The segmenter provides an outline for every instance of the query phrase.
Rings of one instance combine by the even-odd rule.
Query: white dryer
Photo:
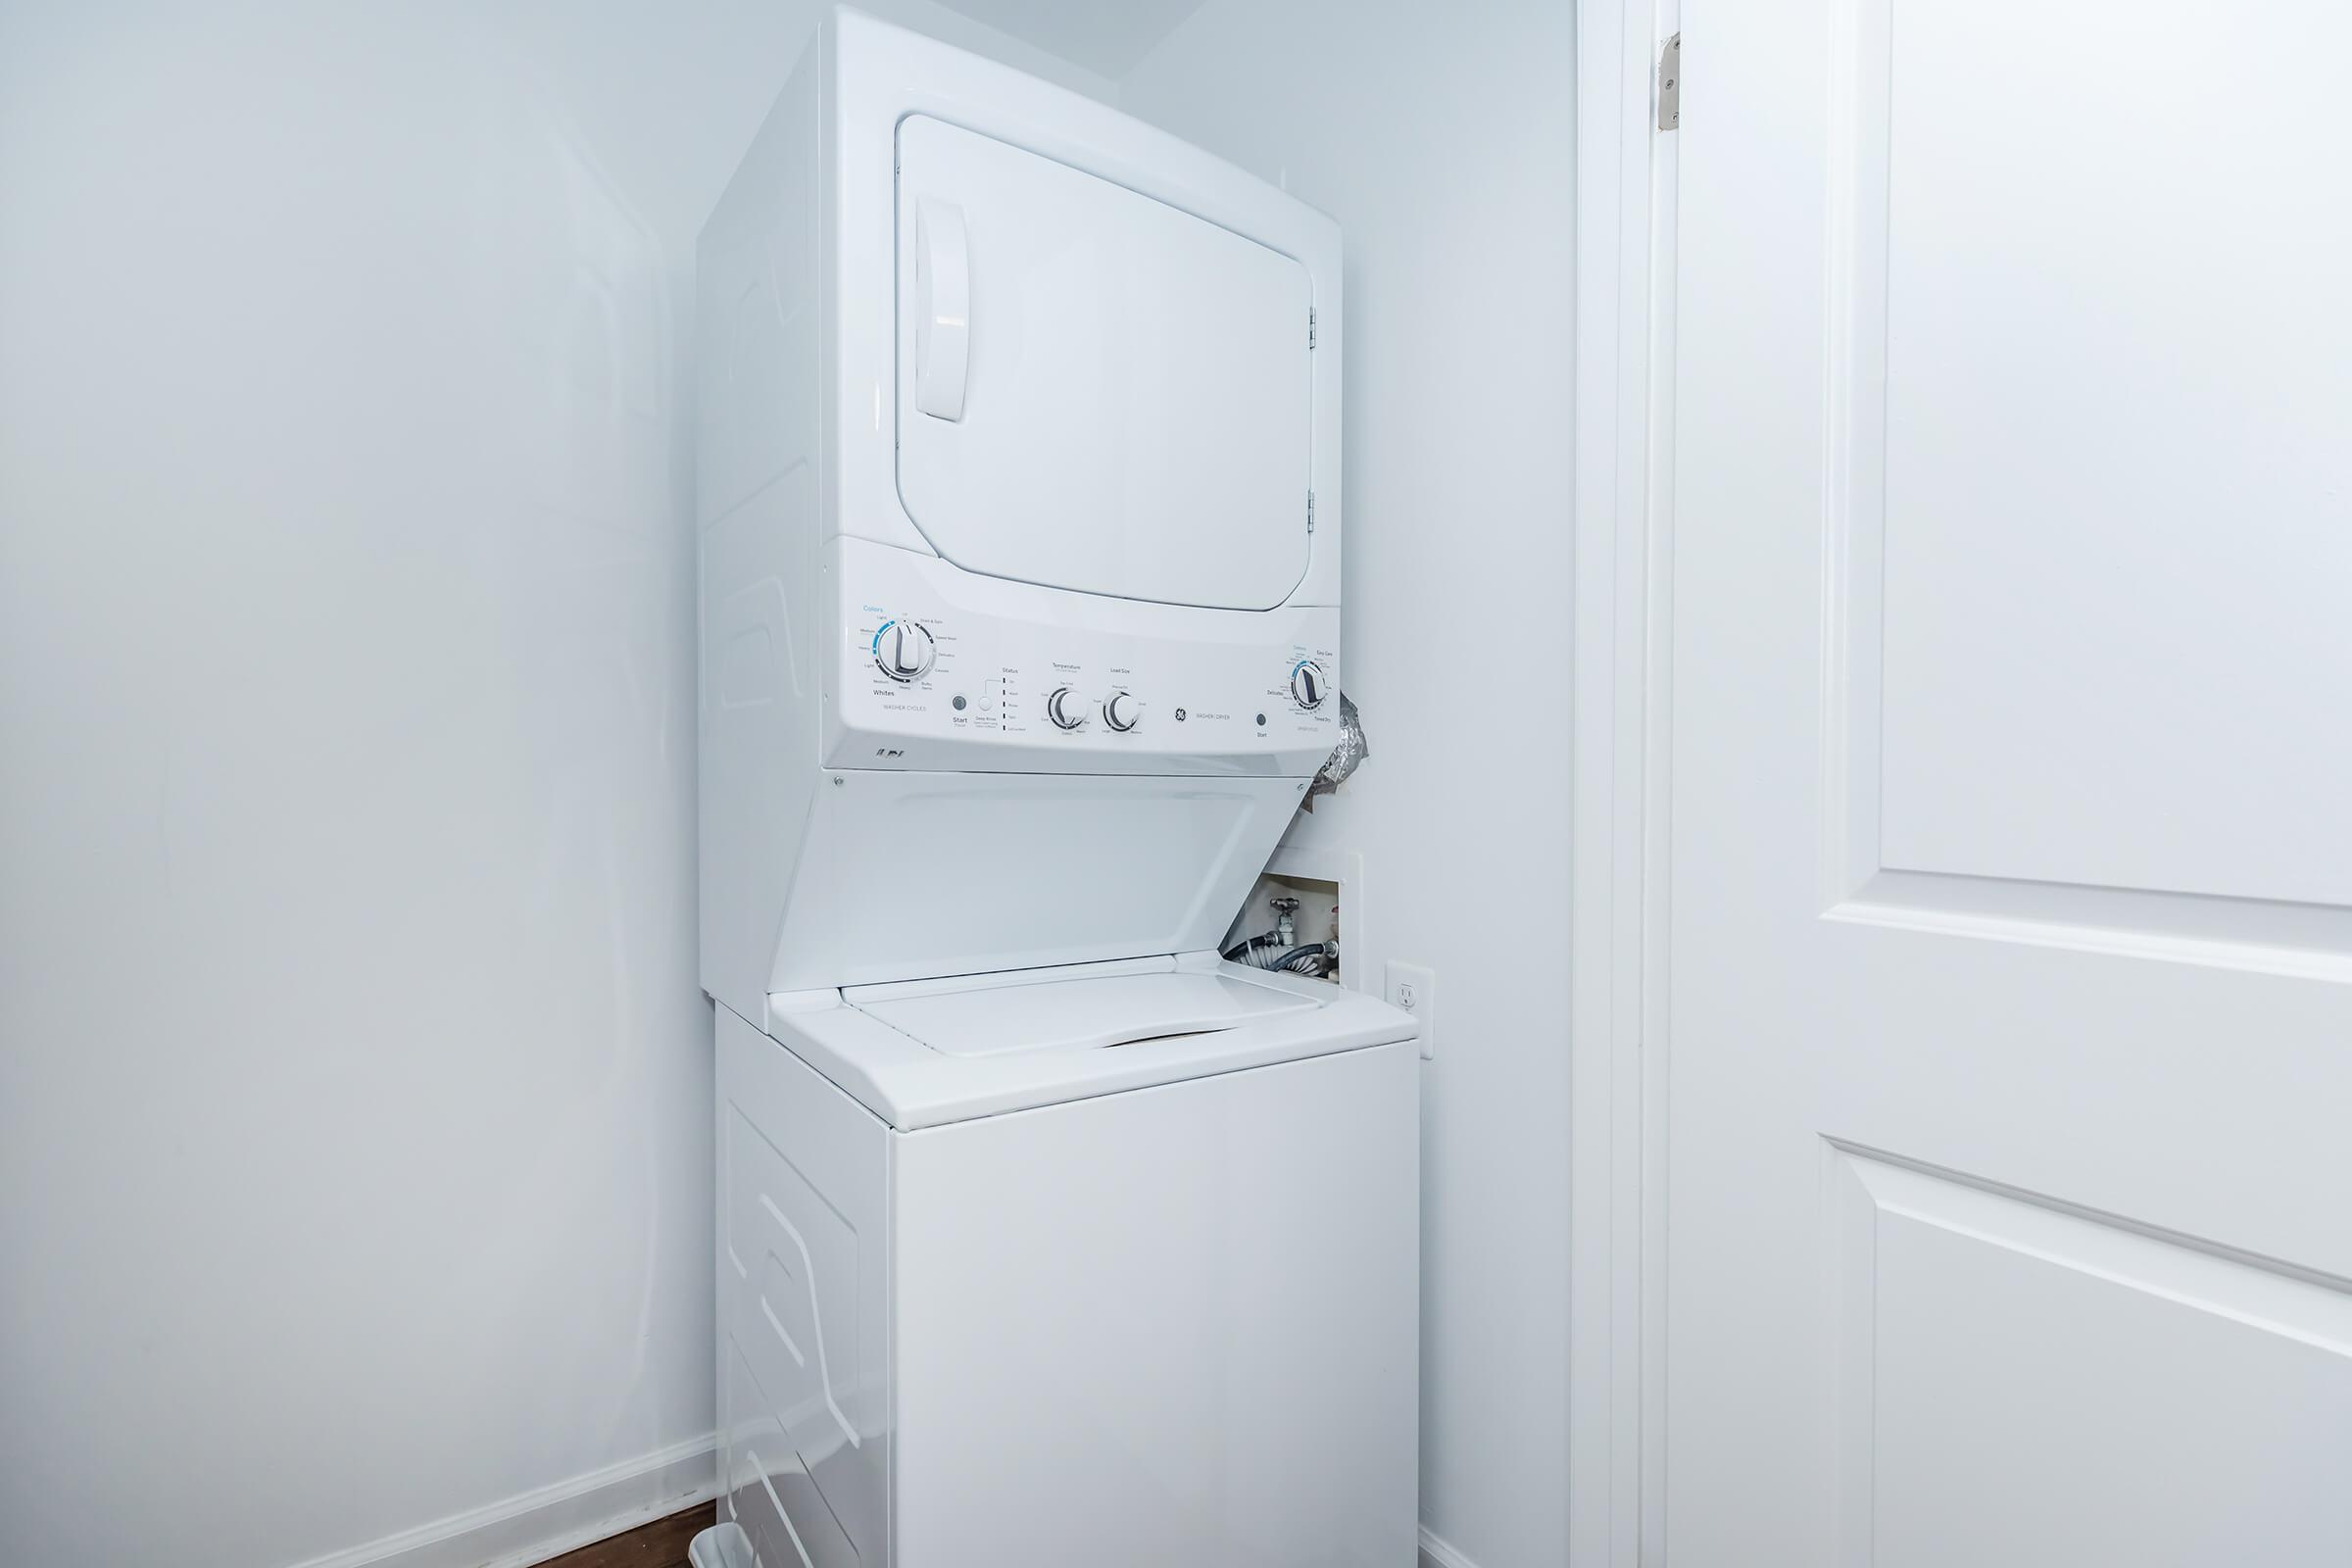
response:
[[[1415,1550],[1418,1057],[1406,1016],[1334,985],[1225,964],[1213,949],[1339,732],[1339,236],[1330,221],[1251,177],[1092,102],[845,10],[823,24],[704,232],[699,257],[703,981],[718,1005],[720,1527],[702,1547],[735,1567],[1400,1563]]]

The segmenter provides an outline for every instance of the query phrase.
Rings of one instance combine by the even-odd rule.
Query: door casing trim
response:
[[[1655,64],[1662,41],[1679,30],[1679,0],[1578,0],[1575,490],[1572,821],[1569,1542],[1574,1568],[1652,1568],[1664,1562],[1664,1281],[1666,1112],[1666,905],[1671,524],[1674,133],[1655,130]]]

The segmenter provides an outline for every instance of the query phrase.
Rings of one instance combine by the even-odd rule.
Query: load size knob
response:
[[[900,683],[912,683],[931,671],[936,656],[936,643],[931,633],[919,624],[902,618],[885,623],[875,637],[873,651],[877,665],[883,674]]]
[[[1064,731],[1076,731],[1087,721],[1086,704],[1067,686],[1055,688],[1047,699],[1047,713],[1052,722]]]
[[[1113,730],[1124,733],[1134,730],[1141,717],[1141,705],[1130,693],[1120,690],[1111,693],[1102,703],[1102,713],[1106,725]]]
[[[1298,662],[1291,677],[1290,690],[1295,702],[1303,710],[1312,710],[1319,708],[1327,699],[1329,688],[1328,678],[1320,665],[1312,660]]]

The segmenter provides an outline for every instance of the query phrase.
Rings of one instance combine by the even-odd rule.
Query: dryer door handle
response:
[[[916,209],[915,261],[915,406],[921,413],[952,421],[961,419],[964,408],[968,363],[970,296],[966,227],[959,205],[919,198]]]

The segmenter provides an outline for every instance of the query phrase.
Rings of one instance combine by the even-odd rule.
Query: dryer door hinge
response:
[[[1315,528],[1315,502],[1312,490],[1307,493],[1306,508],[1306,530],[1311,534]]]
[[[1308,312],[1307,330],[1307,346],[1311,352],[1316,346],[1317,337],[1316,326],[1316,312],[1311,306]]]
[[[1680,31],[1666,39],[1660,53],[1657,79],[1657,129],[1670,132],[1679,126],[1680,77]]]

